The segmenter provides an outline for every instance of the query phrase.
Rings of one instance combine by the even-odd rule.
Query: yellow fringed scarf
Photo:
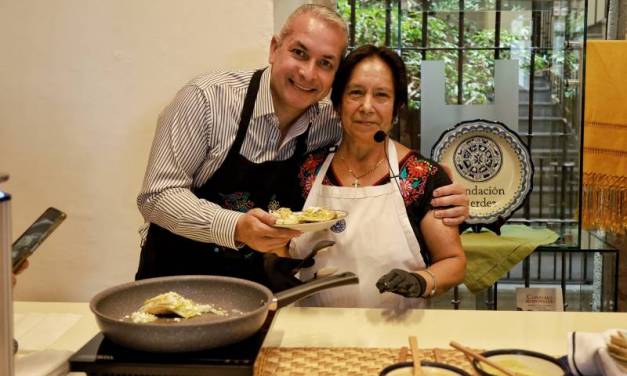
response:
[[[587,42],[584,131],[583,172],[583,198],[582,217],[584,229],[602,229],[619,234],[627,233],[627,41],[614,41],[596,40]]]

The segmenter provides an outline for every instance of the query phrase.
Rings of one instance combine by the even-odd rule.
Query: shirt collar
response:
[[[258,94],[255,102],[255,106],[253,111],[252,118],[256,118],[275,114],[273,102],[270,87],[270,74],[271,68],[269,65],[262,74]],[[320,112],[319,103],[315,103],[307,109],[304,113],[308,116],[309,120],[313,120]]]

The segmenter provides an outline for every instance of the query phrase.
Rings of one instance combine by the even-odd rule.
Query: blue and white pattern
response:
[[[346,221],[343,219],[341,219],[333,225],[330,229],[332,232],[336,233],[340,233],[346,230]]]
[[[489,180],[495,176],[499,171],[502,165],[502,153],[497,143],[491,140],[487,137],[475,136],[462,141],[457,147],[454,153],[454,165],[457,171],[464,177],[472,181],[479,182]]]
[[[471,213],[465,223],[472,224],[488,224],[496,221],[500,218],[506,219],[510,217],[514,211],[521,207],[525,199],[532,189],[533,181],[533,165],[529,151],[518,135],[501,122],[478,119],[460,123],[443,133],[432,149],[432,159],[441,163],[448,163],[441,159],[450,147],[461,140],[469,139],[478,135],[490,139],[494,144],[508,145],[513,151],[520,168],[520,185],[503,205],[498,205],[500,209],[478,214]],[[504,169],[499,168],[496,173]],[[462,176],[472,181],[466,177],[460,172]],[[502,153],[499,146],[499,153]]]

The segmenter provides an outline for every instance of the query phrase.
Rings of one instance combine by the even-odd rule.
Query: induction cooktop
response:
[[[248,376],[253,375],[253,366],[257,355],[260,349],[267,330],[262,329],[253,336],[241,342],[224,347],[198,352],[165,354],[138,351],[122,347],[111,342],[100,332],[70,358],[70,372],[84,372],[91,376],[165,376],[210,375],[233,376]]]

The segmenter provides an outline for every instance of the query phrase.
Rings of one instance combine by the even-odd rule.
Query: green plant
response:
[[[494,52],[493,48],[495,37],[493,29],[487,29],[475,19],[467,17],[464,23],[465,47],[486,48],[466,50],[463,57],[463,75],[462,96],[464,104],[485,104],[492,100],[494,89]],[[459,0],[429,1],[427,22],[428,38],[428,47],[444,48],[449,50],[430,50],[425,59],[445,61],[446,86],[445,90],[448,103],[458,103],[458,53],[455,49],[458,44]],[[423,45],[422,30],[423,15],[422,2],[418,0],[404,0],[399,35],[396,26],[398,22],[397,7],[391,10],[392,22],[389,47],[401,49],[403,58],[407,66],[410,81],[408,86],[410,97],[410,107],[420,108],[420,63],[423,57],[420,49]],[[362,0],[356,2],[355,45],[370,43],[378,45],[385,45],[386,0]],[[531,63],[529,50],[531,31],[529,20],[521,20],[521,27],[514,32],[507,30],[500,30],[500,46],[505,47],[501,54],[501,58],[510,58],[511,54],[508,48],[528,47],[518,50],[516,55],[521,69],[528,70]],[[535,54],[535,72],[546,71],[554,64],[569,64],[568,71],[578,71],[577,63],[567,54],[560,50],[554,57],[547,52]],[[472,11],[494,9],[494,0],[464,0],[464,11]],[[338,11],[345,19],[350,20],[350,0],[338,0]],[[520,3],[504,1],[504,7],[509,11],[522,10]],[[388,2],[395,5],[397,1],[391,0]]]

